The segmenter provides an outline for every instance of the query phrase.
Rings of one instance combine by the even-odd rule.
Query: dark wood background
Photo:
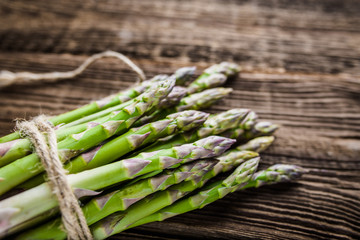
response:
[[[113,239],[338,239],[360,239],[360,66],[360,2],[356,0],[308,0],[176,1],[156,0],[150,1],[132,0],[118,1],[114,0],[102,1],[66,0],[49,2],[44,0],[24,1],[0,0],[0,70],[42,72],[72,70],[90,55],[108,49],[121,52],[132,58],[145,72],[149,77],[160,73],[170,73],[179,67],[193,65],[198,67],[198,74],[206,67],[221,61],[233,61],[243,66],[244,70],[237,79],[226,85],[235,89],[231,96],[210,110],[215,112],[237,107],[247,107],[257,111],[260,117],[281,124],[275,144],[263,154],[263,167],[276,163],[297,164],[312,170],[298,182],[235,193],[203,209],[170,219],[164,222],[151,224],[124,232]],[[0,90],[0,134],[5,135],[13,129],[15,118],[28,118],[40,113],[58,114],[130,86],[136,76],[122,64],[113,59],[106,59],[95,64],[78,78],[55,83],[13,86]]]

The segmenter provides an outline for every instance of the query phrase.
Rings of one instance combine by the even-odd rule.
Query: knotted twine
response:
[[[62,214],[62,221],[68,236],[68,239],[75,240],[85,240],[92,239],[91,233],[87,225],[86,220],[80,207],[78,201],[73,192],[71,187],[67,181],[66,174],[58,155],[57,148],[57,140],[55,132],[51,124],[47,121],[45,116],[42,115],[35,118],[31,121],[27,121],[17,122],[17,128],[20,132],[28,137],[32,143],[48,176],[48,183],[52,191],[56,196],[58,200],[60,210]]]
[[[73,78],[85,71],[86,68],[94,62],[98,60],[103,58],[110,57],[116,58],[120,60],[130,67],[138,76],[141,82],[145,80],[145,75],[143,71],[137,66],[128,58],[122,54],[117,52],[111,51],[106,51],[101,53],[95,54],[86,59],[79,67],[71,71],[65,72],[36,73],[25,72],[21,72],[15,73],[5,70],[0,72],[0,88],[11,85],[17,83],[27,83],[39,81],[43,81],[52,82],[57,81],[63,79],[68,79]]]
[[[52,124],[48,121],[44,115],[40,115],[31,121],[18,121],[15,126],[22,134],[28,137],[34,147],[36,152],[39,157],[48,177],[48,183],[52,191],[56,196],[58,200],[59,206],[62,216],[62,222],[67,233],[68,239],[75,240],[89,240],[93,239],[85,218],[78,201],[66,177],[67,172],[64,170],[63,165],[59,158],[57,150],[57,138]],[[42,73],[38,74],[27,72],[14,73],[7,71],[0,72],[0,88],[6,86],[16,83],[30,82],[35,81],[56,81],[62,79],[72,78],[82,73],[90,64],[99,59],[106,57],[114,57],[119,59],[129,66],[139,77],[140,81],[145,81],[145,76],[142,70],[123,54],[111,51],[105,51],[105,52],[93,55],[83,62],[84,63],[74,70],[67,72],[62,72]]]

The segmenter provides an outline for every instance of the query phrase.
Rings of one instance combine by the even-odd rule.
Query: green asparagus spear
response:
[[[124,230],[141,219],[154,213],[167,206],[171,205],[177,200],[200,187],[204,184],[204,176],[202,176],[192,181],[187,181],[173,186],[164,191],[152,195],[136,203],[124,211],[115,213],[105,218],[91,226],[91,230],[95,239],[104,239],[110,236],[118,233]],[[223,181],[223,187],[234,187],[237,183],[242,184],[247,183],[251,178],[257,167],[260,158],[253,158],[240,165],[227,179]],[[222,191],[218,188],[220,195],[226,194],[226,191]]]
[[[226,82],[227,78],[224,74],[219,73],[215,73],[205,77],[200,77],[188,86],[187,89],[188,94],[191,94],[203,91],[205,89],[207,89],[217,87],[222,85]]]
[[[179,134],[170,139],[159,140],[153,144],[143,150],[148,151],[155,151],[161,149],[168,148],[173,146],[177,146],[182,144],[192,142],[207,136],[214,135],[218,134],[228,129],[240,126],[244,120],[244,119],[248,119],[248,114],[252,112],[247,109],[231,109],[231,110],[210,116],[205,122],[203,126],[199,129],[185,133]]]
[[[158,221],[162,221],[171,217],[197,209],[200,209],[209,204],[223,197],[227,194],[236,190],[243,190],[248,188],[257,187],[284,182],[292,181],[300,177],[306,171],[300,167],[293,165],[278,164],[268,168],[268,169],[261,171],[255,173],[250,181],[246,185],[242,184],[238,184],[230,187],[226,186],[221,182],[217,182],[205,187],[198,193],[187,198],[181,200],[157,212],[138,221],[134,224],[127,228],[131,228],[148,223]]]
[[[155,109],[164,109],[177,105],[186,94],[187,92],[186,88],[178,86],[175,86],[173,89],[166,98],[163,99]]]
[[[196,70],[196,67],[194,66],[190,67],[183,67],[178,69],[174,74],[176,78],[176,85],[179,86],[185,86],[189,81],[194,74]]]
[[[266,185],[274,184],[284,182],[289,182],[301,177],[303,174],[308,172],[307,170],[301,167],[294,165],[280,164],[276,164],[266,169],[255,173],[251,181],[246,185],[240,188],[239,190],[241,190],[253,187],[260,187]]]
[[[237,64],[225,62],[223,62],[219,64],[216,64],[204,70],[204,72],[193,82],[188,86],[188,93],[191,94],[197,92],[199,92],[205,89],[212,88],[222,85],[226,81],[228,77],[231,77],[237,74],[241,70],[239,66]]]
[[[234,76],[235,75],[241,71],[241,67],[238,65],[234,63],[224,62],[219,63],[221,64],[215,64],[204,70],[204,74],[203,74],[199,77],[206,77],[210,74],[215,73],[220,73],[225,75],[228,77]]]
[[[207,113],[191,110],[168,115],[165,119],[156,122],[150,123],[138,128],[133,128],[124,134],[108,142],[80,155],[72,160],[63,167],[71,173],[75,173],[107,164],[114,161],[124,155],[159,138],[163,137],[182,131],[187,131],[191,129],[199,127],[205,121],[208,116]],[[44,181],[44,175],[40,175],[19,186],[22,189],[29,189],[40,184]]]
[[[261,137],[257,137],[237,147],[236,146],[236,150],[248,150],[258,152],[262,152],[266,150],[275,139],[273,136],[263,136]]]
[[[161,101],[158,106],[154,107],[146,116],[144,116],[135,122],[133,126],[138,127],[151,122],[156,121],[156,115],[164,109],[177,105],[186,94],[187,92],[186,88],[177,86],[176,85],[166,98]]]
[[[177,106],[168,108],[162,109],[157,110],[147,117],[142,120],[141,118],[134,126],[139,126],[145,123],[158,120],[163,118],[170,114],[181,111],[188,110],[200,110],[209,107],[232,92],[232,88],[212,88],[214,89],[209,89],[198,93],[192,94],[186,97],[182,98],[180,102]]]
[[[204,70],[204,72],[193,82],[188,86],[188,94],[192,94],[198,92],[200,92],[206,89],[217,87],[223,84],[224,84],[228,77],[232,77],[240,71],[240,67],[237,64],[225,62],[223,62],[219,64],[216,64]]]
[[[168,109],[169,114],[172,110],[174,112],[181,111],[191,109],[196,110],[203,109],[209,107],[215,103],[217,101],[223,98],[233,91],[232,90],[231,88],[222,88],[218,87],[220,88],[214,88],[202,91],[203,92],[195,93],[183,98],[177,106],[172,109]]]
[[[155,152],[142,153],[133,158],[112,163],[104,166],[74,174],[68,175],[68,181],[75,191],[82,191],[82,196],[89,195],[94,195],[94,190],[98,190],[103,188],[157,170],[169,168],[177,164],[181,164],[193,161],[197,159],[208,158],[218,156],[228,149],[236,140],[215,136],[210,137],[194,142],[196,143],[182,145],[182,146]],[[6,199],[0,202],[0,238],[14,229],[18,230],[19,225],[26,227],[25,223],[47,211],[57,206],[57,201],[53,195],[47,183],[45,183],[36,187]]]
[[[88,225],[90,225],[107,216],[115,212],[125,210],[134,203],[155,192],[164,190],[172,185],[185,181],[191,180],[194,175],[200,171],[211,169],[217,161],[209,160],[200,160],[186,164],[174,170],[166,170],[164,173],[154,177],[145,179],[134,184],[123,187],[118,190],[94,198],[82,208]],[[62,225],[61,219],[57,217],[57,219],[25,232],[16,237],[17,240],[24,239],[47,239],[58,240],[66,238],[66,233]]]
[[[274,124],[270,122],[261,121],[254,124],[250,129],[246,130],[242,127],[238,127],[227,130],[219,134],[218,135],[230,138],[235,139],[239,142],[245,142],[254,138],[261,136],[267,136],[271,135],[278,129],[278,125]]]
[[[263,121],[259,121],[261,122],[258,122],[251,128],[246,131],[243,138],[238,140],[245,140],[245,141],[256,137],[263,136],[268,136],[273,134],[279,127],[279,125],[271,123],[272,122]]]
[[[96,126],[88,130],[78,134],[74,134],[69,136],[58,144],[59,159],[64,162],[84,151],[99,144],[103,141],[117,134],[121,134],[131,127],[132,124],[153,106],[158,104],[171,90],[175,83],[175,79],[169,79],[152,86],[148,92],[146,92],[132,100],[132,104],[122,110],[108,121],[102,124]],[[42,172],[43,168],[37,155],[35,154],[31,154],[7,165],[0,169],[0,194],[2,194],[21,183]]]

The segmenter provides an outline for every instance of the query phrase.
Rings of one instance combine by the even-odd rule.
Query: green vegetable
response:
[[[231,110],[210,116],[205,122],[203,126],[199,129],[184,133],[179,134],[169,139],[158,140],[158,141],[143,150],[147,151],[154,151],[180,145],[186,143],[192,142],[205,137],[218,134],[229,129],[243,125],[244,119],[248,119],[249,111],[248,109],[231,109]]]

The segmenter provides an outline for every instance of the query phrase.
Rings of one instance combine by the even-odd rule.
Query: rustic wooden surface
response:
[[[263,154],[263,167],[276,163],[297,164],[312,170],[298,182],[235,193],[203,209],[170,219],[165,222],[151,224],[124,232],[113,239],[360,239],[360,67],[360,2],[356,0],[312,0],[174,1],[157,0],[149,1],[132,0],[118,1],[113,0],[103,1],[64,0],[60,1],[27,1],[1,0],[0,5],[0,69],[40,72],[70,70],[77,66],[89,55],[108,49],[119,51],[129,56],[150,76],[160,73],[170,73],[178,67],[196,65],[199,73],[207,66],[225,60],[241,64],[245,69],[237,79],[226,84],[234,89],[232,96],[210,110],[214,112],[236,107],[247,107],[257,111],[260,117],[281,124],[274,146]],[[78,78],[61,82],[31,85],[17,85],[0,90],[0,135],[5,135],[12,130],[15,118],[28,118],[40,113],[58,114],[127,87],[134,81],[135,75],[124,66],[113,59],[107,59],[95,64]]]

